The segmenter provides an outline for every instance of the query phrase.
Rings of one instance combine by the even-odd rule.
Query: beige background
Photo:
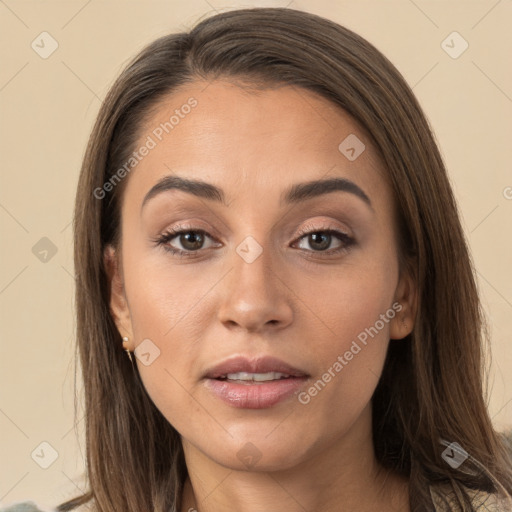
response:
[[[0,273],[0,307],[2,318],[0,371],[0,504],[31,498],[50,506],[79,491],[83,467],[82,414],[77,417],[77,435],[73,428],[74,344],[73,277],[71,217],[79,167],[90,129],[106,91],[126,61],[146,43],[163,34],[189,28],[203,15],[240,6],[287,6],[320,14],[347,26],[368,39],[391,59],[414,89],[432,125],[451,176],[478,273],[484,307],[488,315],[493,334],[490,410],[497,428],[512,426],[512,352],[510,348],[512,321],[512,171],[512,115],[512,0],[436,1],[432,0],[370,1],[309,1],[225,2],[221,0],[155,1],[44,1],[0,0],[1,65],[0,69],[1,155],[0,221],[2,241]],[[441,42],[455,30],[470,44],[467,50],[455,60],[442,49]],[[58,42],[58,49],[45,60],[30,45],[45,30]],[[31,250],[43,236],[50,239],[58,251],[42,262]],[[47,441],[59,456],[46,470],[36,462],[51,462],[51,449],[41,443]]]

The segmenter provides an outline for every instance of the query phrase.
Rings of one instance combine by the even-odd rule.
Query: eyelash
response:
[[[201,229],[197,229],[190,227],[177,226],[177,227],[166,231],[152,241],[158,246],[162,246],[167,251],[180,258],[195,258],[201,249],[194,251],[184,251],[168,245],[171,240],[185,233],[193,233],[205,235],[211,238],[207,232]],[[334,235],[344,244],[340,247],[326,251],[316,251],[301,249],[307,252],[318,254],[326,254],[330,256],[346,252],[354,245],[355,240],[344,232],[334,229],[329,228],[323,229],[314,228],[307,226],[299,230],[297,240],[300,240],[306,236],[315,233]]]

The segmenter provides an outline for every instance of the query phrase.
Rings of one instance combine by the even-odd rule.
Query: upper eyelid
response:
[[[327,231],[333,231],[340,232],[348,236],[351,236],[351,231],[348,229],[340,227],[336,225],[331,221],[327,221],[325,225],[320,227],[310,222],[306,223],[303,227],[299,228],[298,232],[302,235],[304,232],[307,233]]]

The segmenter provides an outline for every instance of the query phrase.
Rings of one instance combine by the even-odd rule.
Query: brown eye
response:
[[[330,254],[339,252],[349,247],[354,243],[354,239],[342,232],[330,229],[328,230],[318,230],[305,233],[299,240],[304,240],[310,248],[299,245],[299,248],[307,250],[311,252],[325,252]],[[331,249],[331,245],[334,239],[338,239],[338,246]]]
[[[205,240],[213,238],[207,233],[200,229],[174,229],[164,233],[154,240],[157,245],[162,247],[169,252],[180,257],[195,257],[202,249],[206,249],[214,245],[212,244],[204,248]]]
[[[202,248],[202,246],[204,243],[204,233],[196,231],[188,231],[190,232],[185,232],[178,235],[177,237],[183,248],[186,250],[194,251]]]
[[[332,236],[327,233],[319,232],[317,233],[312,233],[308,235],[308,242],[314,251],[322,251],[328,249],[332,241]]]

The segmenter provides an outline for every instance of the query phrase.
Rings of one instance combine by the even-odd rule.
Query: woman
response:
[[[75,214],[77,333],[85,390],[88,493],[60,505],[57,510],[142,511],[356,510],[360,511],[511,510],[512,471],[505,438],[493,430],[483,397],[481,353],[485,331],[471,262],[446,171],[423,112],[401,75],[379,51],[352,31],[317,16],[282,7],[228,11],[200,22],[191,32],[166,36],[149,45],[126,68],[108,94],[91,135],[79,181]]]

